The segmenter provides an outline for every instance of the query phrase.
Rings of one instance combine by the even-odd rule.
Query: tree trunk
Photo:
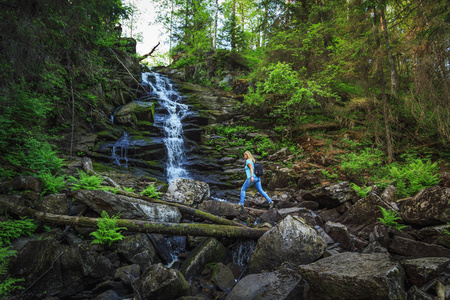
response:
[[[132,232],[166,234],[178,236],[206,236],[217,237],[240,238],[257,239],[263,235],[267,230],[262,228],[252,229],[253,228],[221,225],[216,225],[192,223],[161,223],[137,220],[116,219],[117,227],[125,227],[127,231]],[[5,208],[21,216],[28,216],[44,223],[48,223],[58,225],[66,225],[97,228],[97,224],[98,218],[78,217],[45,213],[26,207],[21,206],[4,201],[0,201],[0,206]]]
[[[387,24],[385,16],[385,7],[383,6],[380,10],[380,18],[382,31],[383,31],[386,48],[388,52],[389,59],[391,72],[391,96],[394,97],[396,96],[397,82],[397,74],[391,47],[390,45],[388,32],[387,28]]]
[[[193,216],[198,217],[204,220],[210,221],[216,224],[232,226],[243,227],[247,227],[247,226],[234,221],[219,217],[209,213],[196,209],[187,206],[179,203],[173,202],[169,202],[139,195],[139,196],[135,194],[122,191],[118,191],[117,194],[120,194],[131,197],[148,201],[154,203],[163,204],[165,205],[177,207],[180,211],[182,213],[188,214]]]
[[[384,73],[383,66],[383,52],[381,46],[378,28],[377,24],[374,24],[375,28],[375,34],[377,42],[377,46],[379,50],[379,65],[380,79],[380,83],[382,98],[383,113],[385,130],[386,144],[387,151],[388,157],[388,163],[391,163],[393,160],[393,151],[392,147],[390,130],[389,123],[389,112],[387,107],[387,103],[385,87]],[[375,17],[376,21],[376,9],[374,9]]]

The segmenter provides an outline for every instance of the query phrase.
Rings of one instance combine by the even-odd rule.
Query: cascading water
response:
[[[112,151],[112,157],[114,161],[114,164],[121,166],[128,167],[128,151],[130,144],[130,138],[128,133],[127,132],[123,132],[123,134],[117,141],[113,146]]]
[[[162,129],[164,133],[164,143],[167,150],[167,155],[166,170],[167,180],[170,184],[175,178],[190,178],[189,173],[182,167],[186,160],[182,121],[189,113],[188,105],[182,103],[183,97],[175,88],[168,78],[153,72],[142,73],[142,82],[144,86],[150,86],[150,92],[157,96],[159,105],[166,113],[155,113],[154,120],[154,126]]]

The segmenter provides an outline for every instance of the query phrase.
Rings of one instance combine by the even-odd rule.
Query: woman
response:
[[[261,184],[261,179],[254,174],[254,164],[255,160],[251,153],[247,150],[244,154],[244,158],[246,159],[245,165],[245,169],[247,178],[243,185],[241,189],[240,204],[242,206],[244,206],[245,196],[245,192],[248,188],[254,184],[256,184],[256,187],[260,194],[268,200],[269,204],[269,208],[272,208],[274,204],[272,200],[270,198],[263,190]]]

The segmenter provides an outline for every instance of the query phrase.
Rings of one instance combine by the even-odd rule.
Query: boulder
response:
[[[227,293],[231,291],[235,284],[235,279],[233,273],[230,269],[230,268],[223,264],[224,263],[219,262],[218,264],[214,265],[213,269],[213,273],[211,277],[211,281],[221,290],[225,293]]]
[[[364,254],[347,252],[334,255],[320,260],[311,264],[299,266],[299,272],[308,283],[312,289],[319,297],[319,299],[381,299],[405,299],[406,295],[404,288],[404,272],[400,264],[392,261],[388,255],[380,253]]]
[[[408,280],[412,285],[421,286],[427,282],[439,276],[443,272],[450,273],[450,258],[446,257],[425,257],[423,258],[409,259],[401,261],[404,270]]]
[[[112,278],[113,272],[113,267],[110,261],[93,250],[93,246],[89,243],[80,244],[75,247],[69,247],[60,245],[58,241],[53,238],[37,240],[27,242],[18,252],[16,257],[12,258],[8,266],[9,269],[8,274],[15,278],[25,278],[24,286],[30,287],[27,292],[36,295],[45,296],[56,296],[62,298],[77,294],[93,287],[98,283],[108,278]]]
[[[273,271],[284,262],[288,262],[294,265],[305,264],[310,263],[321,257],[325,249],[325,244],[323,240],[315,229],[309,225],[302,219],[297,217],[293,217],[289,215],[275,227],[263,235],[258,241],[255,250],[250,259],[248,265],[248,271],[250,274],[264,271]]]
[[[410,199],[401,202],[400,207],[400,215],[405,222],[423,227],[428,226],[446,224],[450,219],[450,188],[438,186],[433,186],[421,190],[417,195]]]
[[[315,201],[319,203],[321,207],[330,208],[334,208],[338,206],[347,201],[353,200],[356,196],[356,192],[350,186],[349,182],[342,182],[337,184],[329,186],[323,187],[318,188],[307,193],[303,197],[304,200]]]
[[[146,234],[139,233],[127,236],[125,236],[122,240],[118,242],[118,246],[117,251],[120,256],[127,262],[132,264],[136,264],[140,266],[141,270],[145,270],[151,264],[160,262],[156,251]]]
[[[149,102],[137,101],[131,101],[118,109],[114,116],[114,121],[119,124],[128,125],[137,125],[139,121],[143,121],[152,122],[154,121],[154,107],[153,103]]]
[[[180,271],[168,268],[160,264],[150,266],[139,278],[134,280],[132,284],[135,288],[135,299],[152,300],[169,300],[176,299],[183,296],[186,296],[188,292],[189,286],[183,275],[182,275]]]
[[[70,208],[72,204],[72,199],[66,196],[66,194],[51,194],[46,196],[45,196],[39,204],[37,208],[37,210],[41,211],[42,212],[63,215],[68,215],[70,212]]]
[[[304,281],[300,275],[295,271],[284,268],[273,272],[263,273],[247,275],[239,281],[225,299],[228,300],[255,299],[275,300],[292,299],[303,299]]]
[[[229,218],[233,218],[239,216],[242,212],[242,207],[239,206],[231,203],[218,201],[208,200],[210,201],[204,201],[200,204],[198,205],[198,209],[218,216],[221,216]]]
[[[180,203],[194,207],[206,200],[210,197],[210,189],[207,183],[191,179],[177,178],[170,185],[166,193],[163,198],[163,200],[171,202],[175,202]]]
[[[225,257],[225,247],[218,241],[214,238],[209,238],[204,241],[192,251],[181,265],[181,271],[187,280],[200,276],[207,264],[222,261]]]
[[[434,226],[428,227],[423,228],[418,231],[418,239],[424,243],[441,245],[447,248],[450,248],[450,240],[449,235],[446,231],[450,231],[450,226],[448,225],[442,225],[438,226]]]
[[[181,219],[181,214],[177,208],[159,204],[152,203],[142,200],[126,196],[113,194],[108,192],[97,190],[93,191],[89,190],[80,190],[73,192],[73,197],[77,200],[84,203],[99,214],[104,210],[111,216],[121,212],[120,218],[127,219],[144,220],[158,222],[165,222],[178,223]]]
[[[407,257],[415,258],[428,257],[450,257],[450,249],[446,248],[442,246],[433,244],[429,244],[398,236],[394,236],[389,244],[388,249],[391,253],[395,253]]]
[[[128,265],[118,268],[115,273],[115,279],[119,279],[126,284],[131,284],[135,279],[139,277],[141,273],[141,269],[139,265],[137,264],[131,264],[133,265]]]
[[[351,244],[350,236],[349,234],[346,226],[339,223],[336,223],[328,221],[325,225],[324,230],[325,228],[325,232],[336,242],[339,243],[340,247],[345,250],[351,251],[353,247],[352,242]]]
[[[374,194],[371,194],[366,197],[357,201],[353,206],[344,213],[338,221],[343,224],[347,226],[352,232],[357,232],[363,229],[367,226],[373,224],[377,222],[379,218],[383,217],[379,206],[380,206],[386,209],[390,209],[390,206],[378,196]]]

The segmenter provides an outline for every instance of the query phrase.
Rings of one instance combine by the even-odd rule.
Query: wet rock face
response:
[[[185,204],[191,206],[196,206],[209,198],[210,194],[210,189],[208,184],[204,182],[188,179],[180,178],[176,178],[170,185],[164,197],[164,201],[175,202]]]
[[[347,252],[328,257],[308,265],[303,265],[299,267],[299,272],[310,285],[312,289],[321,299],[329,297],[334,299],[405,299],[406,295],[404,284],[405,277],[404,272],[400,264],[391,261],[389,255],[380,253],[364,254]]]
[[[295,265],[311,263],[322,256],[326,246],[323,240],[316,230],[305,222],[304,219],[288,216],[275,227],[261,237],[258,241],[256,248],[249,261],[248,268],[248,273],[256,273],[264,271],[270,271],[274,270],[284,262],[288,262],[295,266]]]
[[[411,199],[401,202],[401,216],[403,220],[411,224],[422,226],[439,225],[444,224],[450,220],[450,188],[438,186],[422,189],[416,196]]]
[[[165,300],[176,299],[183,296],[186,296],[189,288],[188,283],[180,272],[180,271],[165,267],[161,264],[157,264],[149,267],[140,277],[133,281],[133,284],[136,288],[135,298],[140,299]]]

